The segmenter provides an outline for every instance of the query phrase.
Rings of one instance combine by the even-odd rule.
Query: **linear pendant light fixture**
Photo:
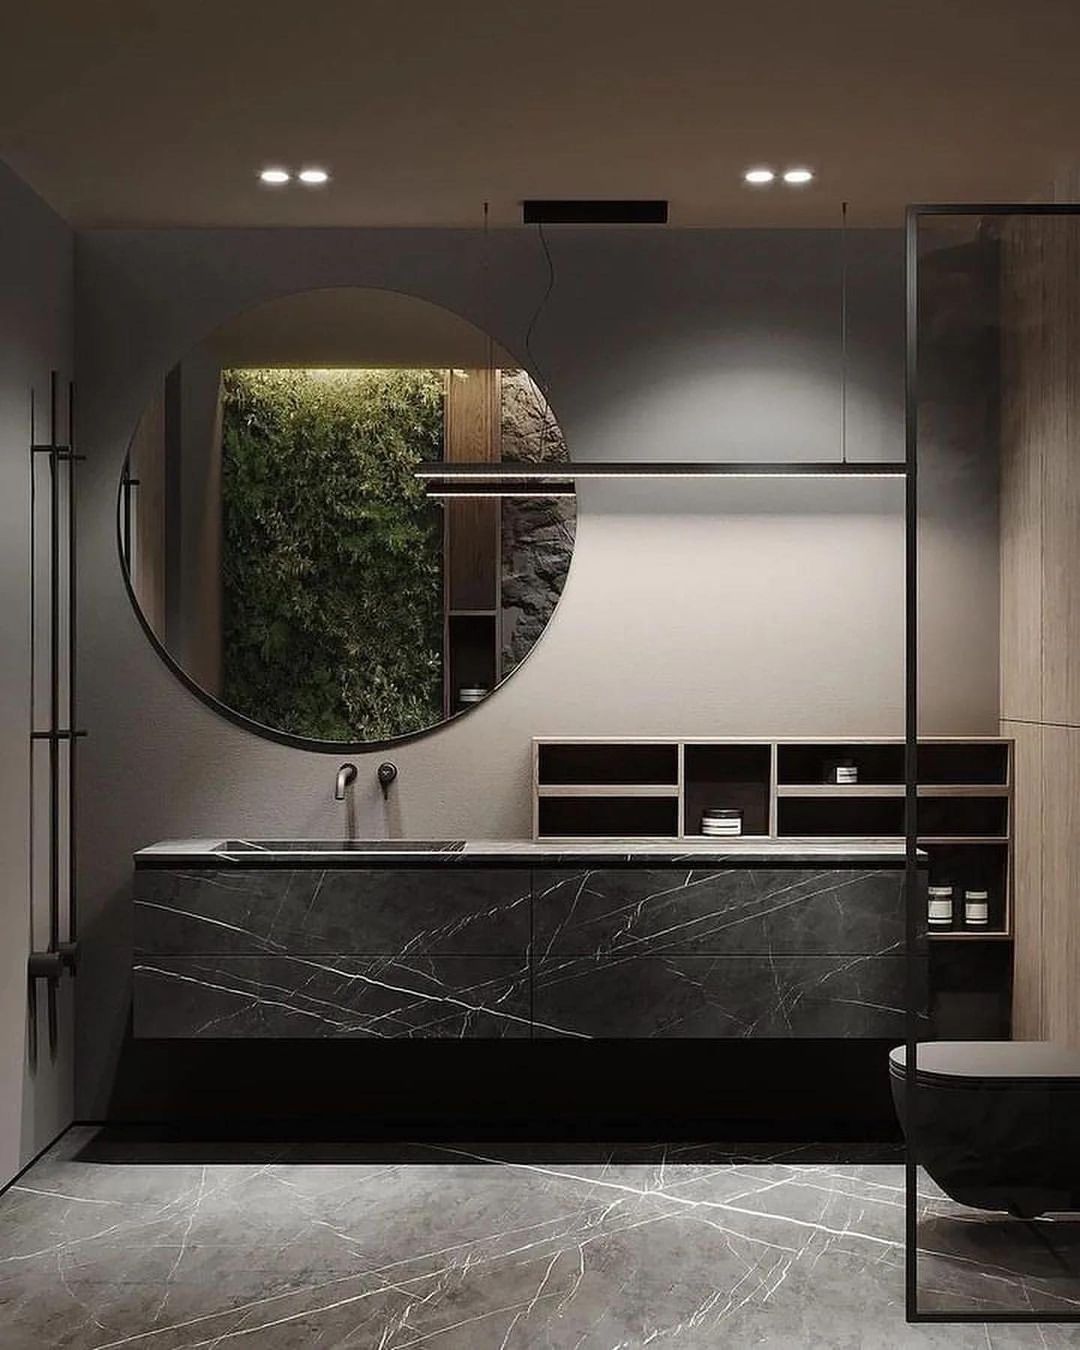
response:
[[[847,202],[841,204],[841,277],[840,320],[841,328],[840,459],[832,461],[612,461],[560,464],[505,461],[481,463],[426,462],[414,470],[430,497],[540,497],[573,496],[579,480],[735,478],[792,478],[866,479],[903,478],[908,470],[904,461],[850,461],[847,457],[846,430],[847,396]],[[534,224],[606,223],[634,223],[666,219],[666,203],[525,202],[523,220]],[[630,206],[653,209],[634,214],[626,210]]]

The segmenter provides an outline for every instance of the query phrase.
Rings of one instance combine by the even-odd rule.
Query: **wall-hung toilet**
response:
[[[963,1205],[1033,1217],[1044,1212],[1080,1210],[1080,1050],[1042,1041],[946,1041],[919,1044],[913,1121],[906,1116],[906,1049],[902,1046],[890,1051],[890,1081],[897,1112],[920,1165],[949,1196]]]

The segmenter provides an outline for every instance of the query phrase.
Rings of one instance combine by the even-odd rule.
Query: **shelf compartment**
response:
[[[770,808],[772,751],[770,744],[687,744],[684,748],[684,834],[688,837],[703,837],[700,829],[703,812],[708,808],[739,809],[743,814],[742,835],[767,836],[770,832]]]
[[[928,837],[1006,837],[1009,832],[1009,801],[1007,793],[996,796],[982,796],[964,797],[956,796],[920,797],[918,808],[918,835]]]
[[[675,839],[678,835],[678,799],[676,795],[661,797],[625,796],[543,796],[537,803],[538,837],[563,839],[642,838]]]
[[[928,857],[928,885],[951,885],[954,890],[954,922],[952,928],[930,930],[930,936],[942,939],[984,939],[1008,937],[1011,933],[1009,894],[1009,850],[1007,842],[973,843],[950,841],[928,842],[925,846]],[[986,929],[969,928],[963,924],[963,893],[965,889],[979,889],[988,891],[989,921]]]
[[[830,798],[815,796],[781,797],[778,802],[778,832],[781,837],[864,837],[884,839],[902,836],[904,832],[904,801],[902,797],[854,797]]]
[[[779,743],[777,757],[778,783],[782,785],[837,785],[830,782],[830,773],[838,761],[851,761],[858,769],[859,785],[902,785],[904,781],[904,745],[900,743],[822,743]]]
[[[644,785],[660,784],[676,787],[678,783],[678,746],[674,743],[562,743],[538,744],[537,771],[538,783],[542,785],[566,785],[611,784]]]
[[[985,742],[941,743],[921,742],[918,748],[918,778],[920,783],[927,785],[969,784],[1006,786],[1009,782],[1009,745],[1005,742]]]

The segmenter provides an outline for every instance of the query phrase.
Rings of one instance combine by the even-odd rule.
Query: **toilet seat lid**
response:
[[[1080,1086],[1080,1050],[1049,1041],[943,1041],[919,1043],[917,1058],[917,1080],[943,1082],[961,1080],[966,1087],[982,1081],[1000,1084],[1011,1082],[1031,1087],[1044,1084],[1051,1087]],[[899,1075],[904,1073],[906,1064],[906,1046],[901,1045],[889,1052],[890,1069]]]

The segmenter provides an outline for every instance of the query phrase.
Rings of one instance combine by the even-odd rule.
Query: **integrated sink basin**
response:
[[[214,846],[212,851],[223,856],[266,853],[278,855],[315,854],[415,854],[454,853],[462,851],[466,844],[462,841],[393,840],[388,839],[372,840],[241,840],[224,840]]]
[[[478,865],[505,867],[580,865],[639,867],[674,866],[767,866],[778,865],[904,867],[904,846],[896,841],[744,838],[715,840],[702,839],[640,842],[604,839],[571,841],[517,840],[317,839],[253,839],[212,837],[200,839],[164,840],[139,850],[134,857],[139,867],[227,865],[248,868],[299,868],[347,866],[416,867]]]

